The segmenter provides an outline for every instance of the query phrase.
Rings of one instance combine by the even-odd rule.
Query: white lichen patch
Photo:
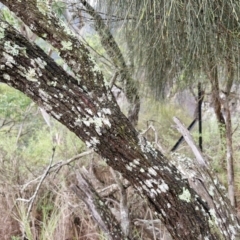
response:
[[[158,187],[159,191],[164,193],[168,191],[169,189],[168,185],[166,184],[164,180],[162,180],[162,183],[158,185]]]
[[[30,24],[29,27],[32,31],[35,31],[36,30],[36,26],[34,24]],[[46,35],[48,34],[42,34],[42,37],[46,38]],[[44,35],[45,35],[45,36],[44,37]]]
[[[4,52],[3,54],[4,58],[6,61],[5,60],[5,65],[11,68],[13,67],[13,64],[17,64],[16,63],[13,57],[7,53]]]
[[[112,101],[113,97],[113,95],[110,91],[107,93],[107,97],[109,101]]]
[[[166,217],[166,214],[164,210],[161,210],[162,215]]]
[[[140,164],[139,160],[140,161],[139,159],[134,159],[133,161],[135,165],[139,165]]]
[[[149,169],[148,167],[148,172],[153,176],[157,176],[157,172],[151,167]]]
[[[103,102],[107,99],[106,98],[104,94],[103,93],[101,97],[98,97],[98,101],[102,103]]]
[[[209,212],[213,221],[214,221],[217,226],[218,224],[218,220],[216,214],[215,209],[210,209]],[[211,223],[211,220],[210,221]],[[212,222],[212,224],[213,224],[213,223]]]
[[[215,178],[214,180],[214,184],[216,185],[220,182],[217,181],[219,180]]]
[[[158,166],[157,167],[156,165],[152,167],[156,170],[160,170]]]
[[[93,115],[93,113],[91,109],[87,108],[85,108],[85,110],[88,114]]]
[[[62,116],[63,115],[52,111],[51,110],[52,115],[58,120],[60,120]]]
[[[229,230],[235,235],[236,234],[236,230],[234,226],[230,225],[229,226]]]
[[[135,167],[137,166],[133,163],[135,162],[130,162],[129,165],[134,168]]]
[[[102,112],[107,115],[111,115],[111,110],[108,108],[104,108],[103,107]]]
[[[189,190],[184,187],[183,186],[183,191],[181,195],[179,195],[179,198],[184,201],[189,202],[191,201],[191,192],[190,194]]]
[[[45,67],[47,64],[45,61],[38,57],[38,58],[35,59],[35,61],[37,64],[41,69],[45,69]]]
[[[83,124],[87,126],[88,128],[92,123],[95,127],[96,132],[100,135],[102,134],[101,131],[101,127],[102,129],[103,125],[105,125],[109,127],[111,127],[111,123],[110,123],[109,119],[104,116],[102,117],[95,116],[91,117],[87,117],[82,119]]]
[[[12,78],[7,74],[3,74],[3,78],[8,81]]]
[[[153,199],[156,195],[157,197],[157,193],[155,189],[151,188],[150,193],[150,194]]]
[[[149,141],[145,141],[147,140],[140,134],[139,135],[139,140],[138,144],[141,148],[142,152],[147,153],[153,154],[152,155],[155,159],[157,156],[157,152],[155,148],[153,146]]]
[[[96,148],[97,145],[101,143],[100,142],[96,137],[91,137],[90,141],[86,141],[86,143],[87,147],[92,148]]]
[[[50,98],[51,97],[47,94],[49,93],[47,93],[42,89],[40,88],[38,92],[39,92],[39,96],[46,102],[48,102],[48,101]]]
[[[167,203],[167,207],[170,208],[171,208],[171,204],[169,203]]]
[[[142,172],[142,173],[146,171],[142,168],[140,168],[140,172]]]
[[[61,41],[62,46],[62,50],[72,50],[72,42],[68,41]]]
[[[126,167],[127,170],[132,171],[132,166],[131,166],[127,164]]]
[[[151,179],[147,179],[149,180],[145,180],[144,182],[147,187],[152,188],[153,187]]]
[[[209,190],[209,194],[212,196],[214,196],[214,186],[212,185],[210,185]]]
[[[144,191],[145,190],[147,192],[149,192],[149,188],[145,185],[143,183],[142,187]]]

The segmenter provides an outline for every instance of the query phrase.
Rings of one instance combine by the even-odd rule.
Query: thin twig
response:
[[[53,147],[52,152],[52,157],[51,157],[49,166],[47,168],[41,178],[33,195],[30,199],[30,202],[27,213],[27,219],[28,219],[33,206],[34,201],[36,197],[43,182],[49,172],[50,169],[52,164],[55,153],[55,149],[57,148]]]
[[[62,167],[71,163],[74,161],[78,160],[78,159],[88,155],[94,152],[92,151],[94,150],[88,150],[90,151],[86,151],[75,156],[65,161],[60,161],[50,166],[50,172],[57,171]]]

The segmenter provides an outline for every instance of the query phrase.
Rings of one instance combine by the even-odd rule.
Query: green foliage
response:
[[[174,126],[173,117],[176,116],[187,125],[192,121],[189,115],[183,112],[183,110],[173,103],[169,102],[162,102],[156,101],[151,98],[147,98],[142,101],[140,116],[140,120],[139,127],[141,129],[147,129],[147,128],[151,122],[154,126],[158,134],[159,140],[160,145],[166,149],[171,149],[180,136],[180,135]],[[148,137],[150,141],[154,142],[154,134],[152,131]]]
[[[21,240],[21,238],[16,236],[11,236],[11,240]]]
[[[4,7],[0,9],[0,17],[5,21],[11,24],[11,25],[16,27],[19,26],[19,21],[11,11],[9,11],[9,9]]]
[[[4,84],[0,84],[0,118],[3,119],[13,119],[18,121],[22,119],[21,118],[23,114],[22,113],[26,111],[27,107],[29,107],[31,100],[25,95],[19,91],[15,90]]]
[[[109,60],[107,56],[106,52],[101,44],[100,38],[98,34],[93,34],[85,36],[86,43],[88,44],[89,48],[91,51],[92,58],[93,60],[96,64],[97,70],[101,71],[105,77],[105,79],[111,79],[109,78],[113,75],[112,70],[112,64]]]
[[[53,1],[52,5],[52,9],[55,14],[60,18],[64,16],[63,15],[66,9],[66,3],[63,1],[55,1],[57,0]]]
[[[27,207],[24,203],[20,202],[19,202],[17,206],[16,204],[17,213],[18,211],[18,216],[15,217],[19,223],[21,223],[23,230],[24,228],[24,233],[27,238],[27,239],[32,240],[34,239],[33,234],[31,230],[31,226],[29,221],[27,217]]]
[[[0,129],[0,138],[6,141],[0,141],[0,154],[8,161],[4,163],[7,164],[10,159],[17,157],[24,163],[18,168],[22,171],[26,171],[25,166],[27,166],[31,169],[38,169],[39,166],[46,166],[49,162],[52,155],[52,147],[56,145],[57,146],[54,160],[61,158],[70,158],[74,154],[78,154],[84,150],[85,146],[76,136],[59,123],[52,119],[51,121],[52,125],[51,130],[46,124],[37,106],[27,97],[18,91],[3,84],[0,84],[0,122],[2,125]]]
[[[110,22],[121,20],[119,24],[111,24],[113,30],[120,29],[124,40],[127,44],[128,48],[128,53],[136,72],[140,72],[144,71],[144,78],[151,87],[152,91],[158,99],[165,96],[166,85],[180,84],[182,76],[184,73],[185,85],[193,84],[201,73],[211,70],[212,66],[219,65],[223,68],[228,61],[227,57],[235,66],[239,66],[239,60],[238,56],[239,48],[239,34],[240,30],[238,17],[240,13],[240,5],[239,1],[209,1],[205,0],[197,1],[170,1],[166,0],[160,1],[155,0],[151,1],[141,1],[137,2],[124,0],[116,1],[104,0],[106,1],[98,1],[98,10],[107,13]],[[235,74],[237,77],[237,70]]]

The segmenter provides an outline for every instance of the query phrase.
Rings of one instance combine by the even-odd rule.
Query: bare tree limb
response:
[[[78,185],[71,185],[71,187],[70,187],[80,199],[84,201],[87,206],[92,214],[93,218],[97,222],[99,226],[107,236],[109,240],[117,240],[128,239],[130,238],[126,237],[122,230],[117,221],[107,206],[97,193],[86,179],[79,173],[77,173]]]
[[[126,236],[128,236],[130,231],[131,225],[131,223],[129,217],[129,211],[127,203],[127,192],[121,180],[120,181],[120,176],[117,175],[120,173],[115,172],[111,167],[110,171],[116,182],[118,186],[120,193],[120,210],[121,226],[122,230]]]
[[[195,156],[197,161],[198,161],[198,164],[203,166],[207,166],[207,162],[205,161],[204,157],[201,152],[199,148],[195,145],[191,136],[189,132],[183,125],[178,118],[174,117],[173,119],[176,124],[177,124],[177,128],[184,138],[185,140],[191,148],[191,149]]]

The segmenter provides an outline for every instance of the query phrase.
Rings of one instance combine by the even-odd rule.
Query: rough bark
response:
[[[133,125],[137,125],[138,120],[138,116],[140,108],[140,100],[138,90],[136,84],[130,75],[129,70],[119,47],[112,35],[108,27],[104,22],[102,18],[88,2],[84,0],[80,0],[80,1],[86,9],[89,14],[93,17],[95,23],[94,25],[96,30],[100,37],[102,45],[111,59],[113,64],[116,68],[120,76],[121,81],[125,84],[125,93],[130,105],[128,112],[128,117]]]
[[[220,183],[216,176],[214,178],[214,172],[208,164],[203,155],[200,149],[198,148],[190,134],[183,124],[176,118],[174,118],[174,121],[177,125],[178,130],[183,136],[186,141],[190,147],[195,157],[195,161],[184,156],[178,154],[172,155],[175,162],[178,167],[179,171],[188,179],[190,185],[207,204],[210,208],[211,213],[214,217],[214,219],[223,233],[225,229],[230,227],[226,221],[229,215],[231,215],[233,211],[225,190],[223,192],[224,187]],[[237,216],[231,216],[237,220]]]
[[[212,216],[210,210],[193,189],[191,189],[187,180],[183,179],[178,170],[158,151],[153,148],[150,143],[141,138],[128,119],[123,115],[118,107],[110,90],[104,84],[102,74],[94,70],[94,65],[91,61],[87,49],[77,39],[64,29],[52,15],[37,9],[37,2],[33,0],[21,1],[1,1],[14,11],[35,33],[42,37],[59,50],[61,56],[71,68],[74,74],[70,75],[55,63],[43,50],[28,41],[18,32],[6,23],[0,21],[0,77],[1,81],[23,92],[42,107],[51,115],[67,127],[86,143],[90,147],[100,154],[112,168],[118,171],[137,189],[148,198],[150,206],[155,210],[155,215],[161,219],[174,239],[184,239],[188,240],[197,239],[234,239],[238,231],[238,224],[229,215],[226,224],[230,227],[223,231],[212,231],[211,222]]]

